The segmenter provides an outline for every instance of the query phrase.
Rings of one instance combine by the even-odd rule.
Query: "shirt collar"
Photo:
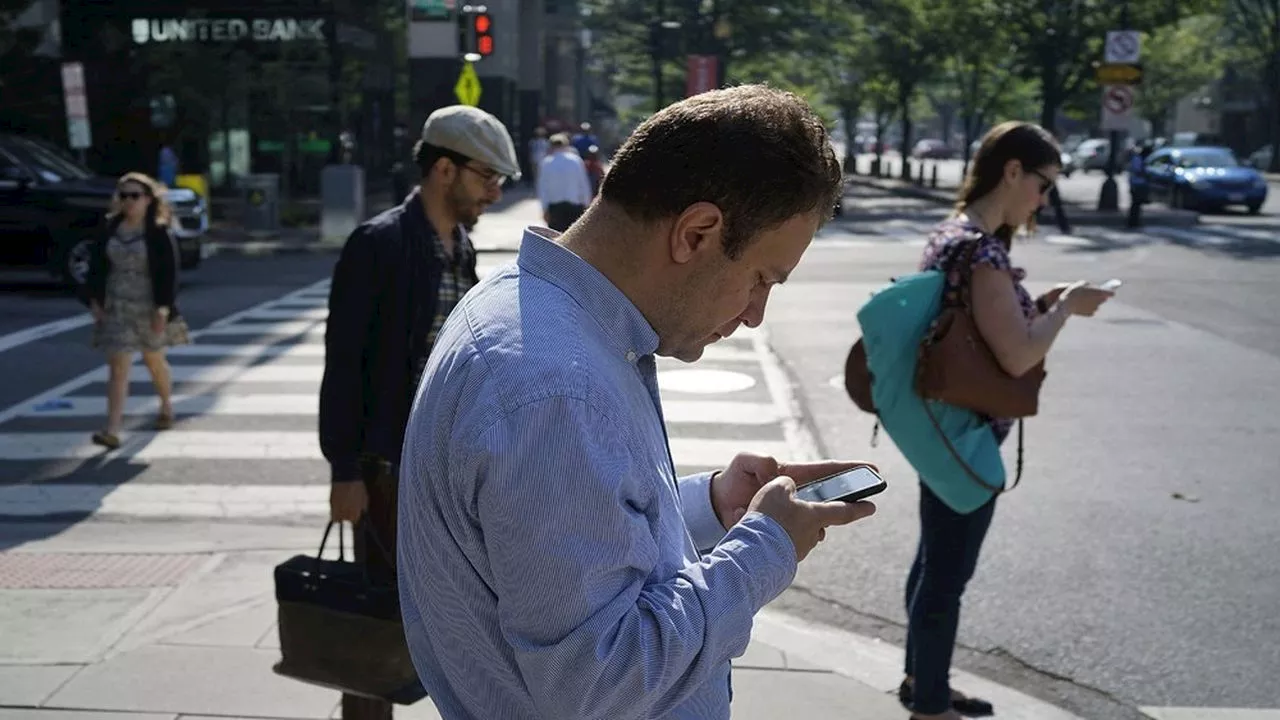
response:
[[[596,320],[608,342],[629,362],[634,362],[640,357],[654,353],[658,349],[659,337],[639,310],[616,286],[595,267],[558,243],[529,228],[524,233],[518,259],[520,270],[552,284],[564,291]]]

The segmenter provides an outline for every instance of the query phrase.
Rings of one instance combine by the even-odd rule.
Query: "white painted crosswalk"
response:
[[[81,514],[136,516],[293,518],[325,513],[328,479],[315,428],[322,371],[328,281],[322,281],[214,322],[193,334],[193,344],[171,349],[176,427],[159,433],[148,427],[159,407],[147,370],[138,363],[130,371],[131,388],[122,447],[109,453],[90,442],[90,434],[105,420],[107,368],[98,368],[0,412],[0,517]],[[790,457],[787,429],[796,420],[771,384],[767,347],[761,334],[745,329],[709,349],[696,367],[660,358],[659,373],[674,459],[681,471],[723,467],[737,452],[748,451]],[[482,275],[508,259],[483,256]],[[120,485],[101,481],[107,476],[129,478]]]
[[[1094,247],[1126,247],[1156,244],[1171,244],[1214,251],[1232,251],[1280,254],[1280,228],[1202,222],[1194,226],[1180,227],[1151,225],[1136,231],[1119,226],[1082,225],[1074,227],[1070,234],[1061,234],[1050,224],[1044,224],[1028,241],[1033,243],[1042,242],[1051,245],[1085,248]],[[815,239],[815,246],[838,247],[922,247],[940,219],[936,217],[923,216],[918,218],[890,218],[834,223],[824,226]]]

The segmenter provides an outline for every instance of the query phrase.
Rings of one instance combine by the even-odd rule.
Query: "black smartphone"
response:
[[[842,501],[852,503],[880,493],[888,487],[885,482],[873,469],[866,467],[859,467],[820,479],[797,489],[795,496],[799,499],[812,502]]]

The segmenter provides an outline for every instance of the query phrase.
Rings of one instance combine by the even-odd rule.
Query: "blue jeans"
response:
[[[991,522],[995,506],[995,497],[971,513],[963,515],[953,511],[921,482],[920,489],[920,505],[921,535],[916,556],[908,576],[906,587],[906,604],[908,619],[905,672],[914,679],[914,712],[922,714],[938,714],[950,709],[949,671],[958,628],[961,599],[967,583],[973,575],[983,541]]]

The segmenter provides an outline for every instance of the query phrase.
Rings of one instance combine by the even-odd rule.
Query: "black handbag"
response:
[[[317,556],[296,555],[274,569],[281,659],[272,669],[279,675],[355,695],[407,706],[427,696],[411,660],[400,613],[398,591],[395,585],[373,583],[365,564],[346,560],[339,523],[339,560],[322,560],[324,547],[335,522],[328,523]],[[365,518],[354,531],[365,533],[370,545],[388,555]]]

